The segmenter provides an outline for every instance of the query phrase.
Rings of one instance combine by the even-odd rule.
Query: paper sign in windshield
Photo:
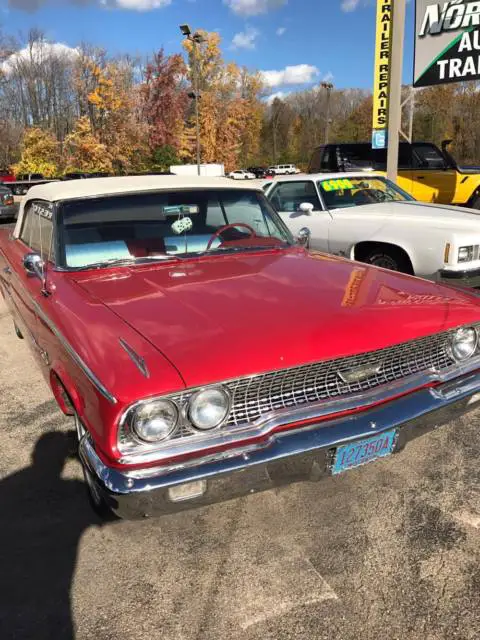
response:
[[[333,179],[329,180],[321,181],[321,185],[324,191],[328,192],[333,191],[337,191],[349,189],[353,189],[354,187],[353,183],[348,179]]]
[[[199,205],[172,205],[168,206],[162,206],[162,212],[165,216],[182,215],[191,215],[199,213]]]

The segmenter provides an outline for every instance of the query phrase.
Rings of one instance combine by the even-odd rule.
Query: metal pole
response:
[[[193,70],[194,82],[195,104],[196,132],[196,141],[197,163],[197,173],[199,177],[201,174],[201,164],[200,141],[200,132],[199,109],[199,83],[198,72],[197,43],[194,35],[192,39],[193,47],[193,55],[194,59]]]
[[[325,139],[325,144],[329,144],[330,114],[330,105],[331,89],[329,86],[327,89],[327,97],[326,118]]]
[[[388,127],[387,177],[394,182],[397,180],[398,170],[399,137],[399,133],[401,126],[401,117],[402,113],[401,104],[402,73],[403,67],[403,52],[405,28],[406,6],[406,0],[394,0],[393,5],[393,22],[392,45],[390,86],[390,97]]]
[[[416,91],[412,86],[411,89],[410,105],[409,122],[409,142],[412,143],[413,139],[413,129],[415,109],[415,98],[416,96],[415,91]]]

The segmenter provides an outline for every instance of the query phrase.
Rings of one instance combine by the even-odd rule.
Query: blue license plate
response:
[[[332,474],[338,474],[349,469],[359,466],[380,458],[390,455],[393,451],[395,444],[398,430],[394,429],[372,437],[344,445],[337,448],[332,469]]]

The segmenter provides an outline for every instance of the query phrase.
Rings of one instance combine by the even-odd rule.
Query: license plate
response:
[[[341,446],[337,448],[332,469],[334,475],[355,467],[368,463],[379,458],[386,457],[392,453],[396,440],[397,430],[395,429],[370,438]]]

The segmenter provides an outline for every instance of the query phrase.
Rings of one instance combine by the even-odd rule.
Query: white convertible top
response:
[[[226,178],[215,178],[192,176],[149,175],[145,176],[131,176],[104,178],[93,178],[74,180],[52,182],[31,187],[24,199],[25,202],[32,199],[42,199],[53,202],[65,199],[80,198],[128,193],[139,191],[164,190],[169,189],[224,188],[261,190],[259,186],[243,183],[237,184]]]
[[[55,181],[31,187],[22,200],[15,229],[14,236],[18,237],[21,229],[25,207],[29,201],[38,199],[50,202],[56,202],[69,199],[88,198],[131,193],[177,189],[229,189],[262,191],[261,186],[257,184],[235,182],[227,178],[220,177],[216,178],[193,176],[161,175],[149,175],[145,176],[131,176],[83,179],[63,181]]]

